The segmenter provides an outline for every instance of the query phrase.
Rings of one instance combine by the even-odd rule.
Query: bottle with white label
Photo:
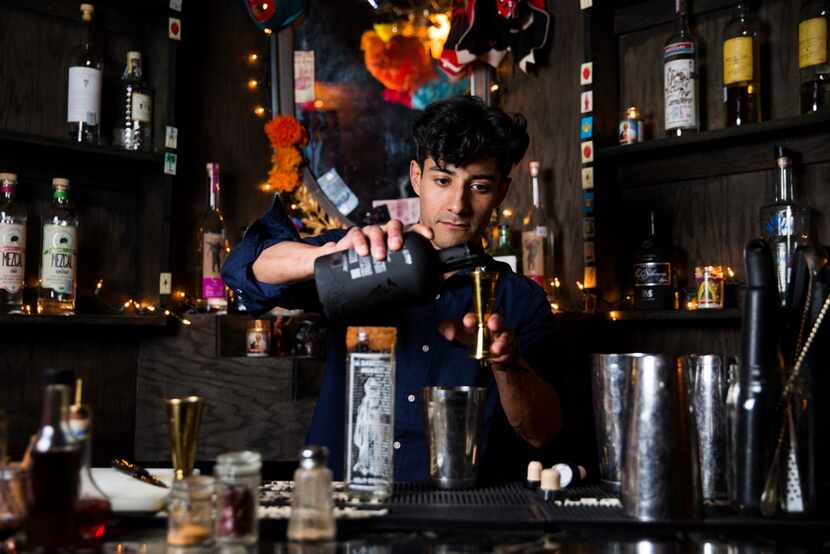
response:
[[[830,50],[828,40],[828,20],[830,16],[830,4],[825,0],[806,0],[802,3],[798,28],[798,55],[801,78],[801,109],[802,113],[816,112],[830,110]]]
[[[53,178],[53,200],[44,218],[42,237],[40,281],[37,312],[44,315],[74,315],[77,281],[78,218],[69,201],[68,195],[69,181],[64,178]]]
[[[225,258],[226,250],[224,220],[220,208],[220,196],[219,163],[206,163],[209,189],[209,206],[202,219],[198,235],[198,252],[200,283],[200,297],[205,300],[208,312],[227,312],[227,302],[224,284],[221,277],[221,268]]]
[[[550,281],[553,275],[554,238],[552,229],[548,224],[547,218],[541,202],[539,178],[540,162],[530,160],[529,164],[532,188],[532,205],[528,214],[523,221],[522,240],[522,268],[525,276],[529,278],[547,290],[550,288]]]
[[[113,145],[127,150],[148,151],[152,148],[153,91],[147,85],[143,78],[142,61],[141,52],[131,51],[127,53],[127,61],[121,81],[118,110],[116,123],[113,133]]]
[[[23,298],[25,267],[26,229],[27,213],[25,207],[16,201],[15,197],[17,182],[17,175],[10,173],[0,173],[0,314],[23,313]]]
[[[667,135],[678,136],[699,130],[700,121],[699,114],[699,106],[697,56],[698,50],[697,39],[692,34],[689,27],[686,0],[675,0],[676,22],[676,31],[664,44],[664,85],[665,131]]]
[[[80,8],[86,29],[86,37],[80,47],[80,51],[76,56],[68,71],[67,118],[69,137],[72,141],[93,144],[100,144],[100,137],[101,97],[103,66],[102,58],[94,43],[92,22],[95,7],[91,4],[81,4]]]

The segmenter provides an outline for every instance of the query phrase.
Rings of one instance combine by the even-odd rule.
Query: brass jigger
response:
[[[470,357],[483,362],[491,357],[490,350],[492,339],[490,331],[487,326],[487,318],[492,312],[495,299],[496,288],[499,280],[499,272],[480,267],[475,269],[470,273],[473,286],[473,312],[476,318],[476,337],[470,351]]]
[[[192,474],[196,456],[198,433],[204,404],[202,398],[197,396],[191,396],[183,398],[173,398],[165,400],[167,411],[172,460],[175,471],[175,479],[180,480]]]

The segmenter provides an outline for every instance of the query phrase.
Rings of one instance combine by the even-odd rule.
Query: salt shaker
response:
[[[260,473],[262,464],[260,453],[251,451],[223,453],[217,457],[214,473],[217,481],[217,505],[218,509],[216,533],[217,541],[223,544],[255,544],[258,539],[258,494],[261,478]]]
[[[174,481],[168,502],[168,521],[167,544],[172,546],[183,547],[204,547],[211,546],[214,541],[215,507],[216,496],[214,478],[207,476],[191,476],[184,479]]]
[[[336,530],[333,512],[332,485],[332,474],[326,465],[328,451],[325,447],[309,446],[300,451],[300,467],[294,472],[294,486],[292,500],[292,509],[287,531],[288,541],[329,541],[335,538]]]

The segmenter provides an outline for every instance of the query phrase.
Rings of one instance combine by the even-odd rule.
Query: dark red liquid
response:
[[[85,543],[100,541],[106,533],[107,525],[112,513],[110,502],[104,499],[80,499],[76,507],[75,520],[80,540]]]
[[[81,457],[79,450],[64,450],[45,453],[33,452],[31,471],[31,503],[27,521],[27,535],[30,544],[51,549],[71,545],[75,539],[74,512],[78,499],[80,478],[79,474]]]
[[[0,544],[16,534],[19,530],[21,526],[21,521],[19,518],[0,516]]]

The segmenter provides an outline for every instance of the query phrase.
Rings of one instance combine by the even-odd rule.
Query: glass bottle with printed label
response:
[[[512,271],[515,273],[519,271],[518,257],[512,242],[513,229],[506,223],[502,223],[498,225],[498,232],[496,245],[491,254],[495,260],[506,263],[510,266]]]
[[[147,85],[143,78],[142,61],[141,52],[131,51],[127,53],[127,62],[122,76],[116,125],[113,134],[113,145],[129,150],[142,151],[149,151],[152,147],[152,136],[153,92]]]
[[[776,146],[776,154],[778,170],[775,185],[773,202],[762,207],[760,213],[762,237],[769,243],[772,254],[781,306],[785,305],[791,270],[791,259],[797,247],[808,242],[810,226],[810,213],[809,208],[799,205],[796,201],[793,179],[792,161],[787,151],[782,146]]]
[[[69,181],[64,178],[53,178],[53,198],[52,203],[44,219],[42,238],[40,281],[37,310],[39,314],[50,315],[73,315],[75,310],[78,234],[79,220],[68,199]]]
[[[635,294],[634,303],[636,309],[673,309],[675,302],[675,274],[672,262],[672,251],[661,243],[656,232],[656,215],[654,211],[650,211],[648,215],[648,234],[646,238],[641,244],[635,256],[633,267],[633,281]]]
[[[0,314],[23,313],[23,297],[25,270],[26,229],[27,215],[26,208],[16,201],[17,175],[10,173],[0,173]]]
[[[687,0],[675,0],[676,22],[676,31],[664,44],[664,85],[665,131],[667,135],[679,136],[689,132],[697,131],[700,125],[699,110],[698,75],[697,60],[698,46],[696,37],[691,33],[688,22]]]
[[[554,238],[541,202],[541,195],[539,179],[540,163],[532,160],[529,165],[532,189],[532,205],[528,214],[524,220],[522,234],[522,266],[524,274],[545,289],[553,274],[553,252]]]
[[[224,285],[220,273],[226,252],[224,220],[220,208],[220,196],[219,163],[206,163],[209,189],[209,207],[204,215],[199,229],[198,246],[198,252],[201,298],[206,301],[208,311],[215,312],[225,312],[227,308],[227,302]]]
[[[819,112],[830,109],[830,54],[828,54],[828,16],[830,11],[826,0],[807,0],[802,4],[798,32],[798,44],[799,64],[801,76],[801,113]]]
[[[726,126],[730,127],[761,122],[760,74],[760,40],[757,22],[749,10],[747,0],[739,0],[734,17],[726,26],[722,50],[724,101],[726,105]]]
[[[73,141],[94,144],[100,143],[101,98],[103,65],[102,57],[95,44],[92,24],[94,11],[94,6],[90,4],[81,4],[82,19],[86,28],[86,36],[73,63],[69,68],[68,75],[67,116],[69,138]]]

